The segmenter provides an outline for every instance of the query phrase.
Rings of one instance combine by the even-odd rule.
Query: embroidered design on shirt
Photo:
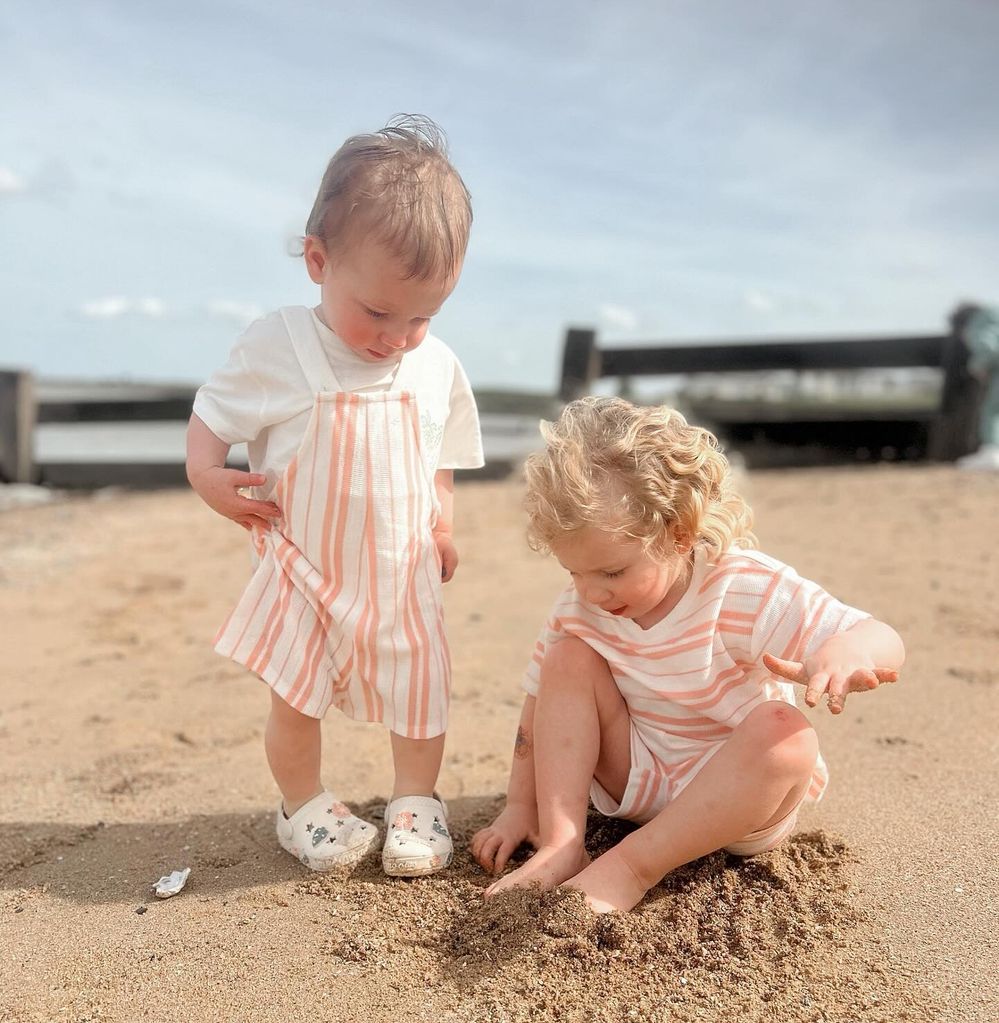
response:
[[[440,445],[443,433],[443,426],[430,418],[429,413],[425,412],[421,416],[420,422],[421,430],[425,446],[431,451],[435,451]]]

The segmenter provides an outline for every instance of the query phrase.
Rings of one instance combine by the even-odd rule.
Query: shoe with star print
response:
[[[379,838],[378,827],[352,814],[348,807],[328,791],[323,791],[288,817],[279,805],[276,817],[276,828],[279,845],[314,871],[325,871],[354,866],[374,848]]]
[[[414,877],[432,874],[449,866],[453,857],[453,846],[447,823],[447,807],[437,796],[403,796],[389,802],[385,812],[386,837],[382,853],[382,862],[385,873],[391,876]]]

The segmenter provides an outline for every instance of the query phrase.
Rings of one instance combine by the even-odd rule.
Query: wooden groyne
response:
[[[857,400],[844,389],[833,401],[820,402],[807,394],[788,394],[775,401],[710,399],[691,404],[694,415],[741,451],[754,444],[789,454],[797,447],[805,463],[815,460],[815,451],[898,451],[909,457],[951,461],[978,449],[981,411],[987,381],[969,367],[970,346],[964,330],[978,307],[963,304],[950,315],[948,331],[934,336],[915,336],[631,343],[600,346],[594,328],[570,327],[564,340],[560,395],[565,401],[589,392],[600,378],[683,374],[754,374],[785,371],[804,374],[890,370],[935,371],[940,387],[930,403],[922,394],[907,402],[894,395]]]
[[[0,482],[34,483],[63,488],[93,488],[106,486],[157,487],[185,485],[185,432],[197,387],[193,384],[116,381],[36,379],[28,372],[0,370]],[[559,403],[550,396],[499,390],[476,390],[479,407],[487,465],[477,476],[496,477],[507,475],[539,442],[538,420],[556,415]],[[246,466],[245,445],[238,445],[230,453],[230,465]]]

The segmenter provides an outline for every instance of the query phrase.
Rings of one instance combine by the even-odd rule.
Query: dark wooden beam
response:
[[[947,336],[799,341],[764,341],[700,344],[668,344],[599,348],[599,376],[633,376],[637,375],[774,370],[815,370],[914,367],[939,367],[943,364]]]

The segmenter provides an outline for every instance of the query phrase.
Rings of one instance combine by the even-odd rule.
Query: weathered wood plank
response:
[[[29,483],[34,481],[32,434],[35,420],[35,407],[32,376],[27,372],[15,371],[0,371],[0,480],[17,483]]]

